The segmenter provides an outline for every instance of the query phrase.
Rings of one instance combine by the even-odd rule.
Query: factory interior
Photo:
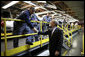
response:
[[[84,56],[84,1],[1,1],[1,56],[49,56],[53,55],[54,56]],[[45,32],[48,32],[48,34],[43,35],[41,34]],[[52,29],[52,32],[50,32],[48,31]],[[54,26],[56,27],[53,27]]]

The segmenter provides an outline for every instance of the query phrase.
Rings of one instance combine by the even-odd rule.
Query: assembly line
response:
[[[1,56],[26,56],[24,55],[29,56],[66,56],[66,53],[68,57],[68,55],[70,50],[73,49],[74,45],[73,44],[75,40],[74,41],[76,35],[77,35],[82,32],[82,25],[79,24],[80,21],[77,19],[73,17],[68,14],[65,13],[65,11],[58,10],[54,10],[50,11],[48,10],[44,7],[36,5],[34,1],[34,4],[31,2],[31,4],[25,1],[23,2],[26,3],[27,3],[31,5],[33,5],[35,6],[33,7],[26,6],[30,8],[27,8],[19,13],[15,18],[7,18],[2,15],[1,18]],[[42,9],[45,11],[37,12],[37,11],[37,9]],[[47,4],[46,7],[52,6],[52,5]],[[83,50],[84,50],[84,42],[82,39],[83,43],[83,48],[82,46]],[[53,9],[56,9],[54,4],[53,7]],[[85,51],[81,52],[83,54],[85,53],[83,52]],[[21,9],[24,8],[26,7],[22,7]],[[81,38],[84,38],[84,34],[83,37]],[[36,11],[37,13],[35,13]]]

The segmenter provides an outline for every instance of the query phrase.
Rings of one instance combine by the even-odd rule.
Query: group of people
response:
[[[33,45],[34,40],[32,39],[35,39],[35,41],[39,41],[39,35],[42,34],[43,36],[48,35],[49,35],[49,47],[50,55],[55,56],[60,56],[61,55],[61,51],[63,40],[63,30],[60,29],[56,26],[59,25],[61,27],[63,27],[58,24],[61,23],[62,25],[62,22],[57,22],[54,17],[53,15],[51,19],[49,12],[48,14],[47,12],[47,15],[43,17],[43,19],[42,20],[47,22],[50,24],[44,23],[42,24],[43,28],[42,26],[42,33],[40,30],[40,24],[36,22],[31,22],[31,20],[40,21],[36,15],[34,14],[35,10],[33,7],[30,8],[26,10],[21,12],[19,16],[16,17],[16,19],[20,19],[26,21],[24,22],[14,21],[13,34],[14,35],[31,34],[29,33],[37,33],[39,34],[25,37],[26,39],[26,44],[31,45]],[[18,47],[19,42],[19,38],[14,38],[13,42],[14,48]],[[64,20],[63,22],[64,28],[66,24],[66,20]],[[2,27],[4,23],[4,22],[2,20],[1,25]],[[68,24],[68,28],[73,25],[73,24],[69,25]]]
[[[24,33],[25,34],[29,34],[29,32],[34,33],[32,32],[38,33],[38,35],[31,36],[27,36],[26,39],[26,44],[33,45],[32,40],[35,36],[36,41],[38,41],[38,40],[39,35],[43,34],[41,35],[49,35],[49,46],[50,56],[60,56],[61,55],[61,51],[63,40],[63,30],[62,30],[57,27],[58,24],[59,23],[54,20],[51,20],[49,16],[49,14],[47,14],[44,18],[43,16],[43,21],[50,22],[50,28],[48,28],[49,26],[49,24],[44,24],[43,30],[48,30],[46,31],[41,32],[40,30],[40,26],[39,28],[40,24],[36,23],[32,23],[31,20],[39,21],[39,20],[35,14],[34,15],[35,9],[32,7],[28,9],[20,13],[21,14],[17,17],[16,18],[16,19],[20,19],[25,21],[26,22],[22,22],[14,21],[14,24],[13,35],[22,35]],[[14,38],[13,44],[15,49],[17,47],[18,47],[19,38]]]

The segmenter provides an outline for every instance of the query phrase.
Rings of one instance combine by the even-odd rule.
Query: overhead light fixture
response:
[[[38,1],[36,2],[46,3],[46,1]]]
[[[19,2],[20,1],[13,1],[11,2],[1,8],[6,9]]]
[[[22,1],[31,5],[37,6],[35,4],[30,1]]]

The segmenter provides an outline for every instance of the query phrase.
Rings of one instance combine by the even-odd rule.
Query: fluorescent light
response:
[[[30,1],[23,1],[23,2],[36,6],[35,4]]]
[[[6,9],[11,6],[19,2],[20,1],[13,1],[8,4],[2,7],[4,9]]]
[[[38,1],[36,2],[46,3],[46,1]]]

